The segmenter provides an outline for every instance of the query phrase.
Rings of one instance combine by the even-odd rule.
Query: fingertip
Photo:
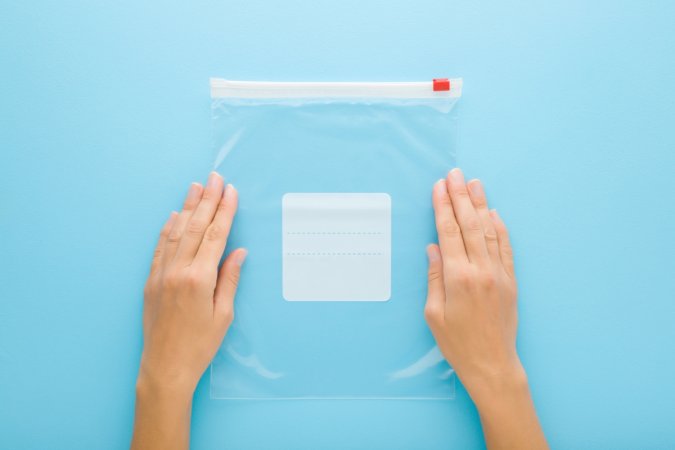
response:
[[[242,266],[248,254],[248,250],[244,248],[240,248],[236,250],[235,249],[233,260],[234,264],[240,267]]]
[[[441,260],[441,255],[439,246],[436,244],[429,244],[426,249],[427,251],[427,255],[430,263],[433,263]]]
[[[439,195],[443,195],[447,193],[447,183],[446,179],[442,178],[441,177],[434,185],[434,190],[433,188],[434,193],[438,194]]]
[[[226,202],[236,199],[237,195],[237,191],[235,187],[230,183],[228,183],[225,187],[223,194],[223,201]]]
[[[190,186],[185,201],[185,206],[190,206],[198,202],[201,197],[203,190],[202,184],[196,182],[192,182]]]
[[[169,231],[172,227],[178,214],[176,211],[172,211],[169,216],[164,225],[163,230]]]
[[[487,206],[485,200],[485,196],[481,182],[477,179],[471,179],[466,185],[468,193],[473,205],[477,208],[481,206]]]
[[[223,177],[217,172],[216,171],[212,171],[209,175],[207,181],[207,188],[214,189],[222,188]]]
[[[246,259],[248,254],[248,250],[244,248],[237,248],[229,253],[224,262],[221,268],[224,271],[230,270],[241,267]]]
[[[499,232],[500,235],[506,235],[508,232],[507,227],[503,220],[499,214],[495,209],[491,209],[493,210],[490,210],[490,215],[495,225],[495,229]]]
[[[448,175],[448,179],[451,182],[459,184],[463,184],[464,182],[464,175],[461,169],[456,167],[449,171]]]

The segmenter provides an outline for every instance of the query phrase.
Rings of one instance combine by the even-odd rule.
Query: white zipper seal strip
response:
[[[432,81],[418,82],[275,82],[253,81],[235,81],[218,78],[210,78],[211,98],[374,98],[419,99],[446,98],[461,98],[462,84],[462,78],[450,79],[450,89],[443,91],[434,91]]]

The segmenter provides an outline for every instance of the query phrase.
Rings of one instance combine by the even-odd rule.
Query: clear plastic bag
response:
[[[454,373],[438,350],[423,315],[427,284],[425,246],[436,240],[431,201],[431,186],[455,164],[456,111],[453,106],[461,95],[461,79],[405,83],[295,83],[239,82],[211,79],[211,92],[216,151],[215,169],[238,188],[240,201],[228,248],[245,247],[249,250],[235,304],[235,319],[211,366],[211,397],[247,399],[278,398],[394,398],[449,399],[454,397]]]

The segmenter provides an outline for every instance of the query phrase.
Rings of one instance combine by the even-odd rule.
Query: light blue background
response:
[[[213,163],[207,79],[214,75],[237,79],[314,80],[425,80],[435,76],[463,76],[466,82],[461,107],[460,163],[469,176],[479,176],[513,232],[520,286],[520,349],[545,431],[555,448],[666,448],[675,446],[675,237],[675,113],[675,5],[667,1],[446,2],[438,1],[195,1],[182,3],[123,1],[3,2],[0,14],[0,448],[124,448],[129,442],[133,418],[134,382],[141,349],[141,292],[157,231],[172,208],[178,208],[189,181],[205,178]],[[483,445],[478,418],[463,388],[454,402],[383,401],[229,402],[208,400],[208,380],[204,377],[194,400],[192,443],[194,448],[475,448]]]

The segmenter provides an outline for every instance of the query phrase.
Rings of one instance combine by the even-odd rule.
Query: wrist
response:
[[[477,408],[485,435],[487,448],[548,448],[545,437],[539,423],[530,392],[527,376],[523,367],[519,363],[509,369],[484,378],[483,382],[475,384],[469,392]]]
[[[188,448],[189,442],[189,432],[193,391],[181,383],[176,384],[151,376],[142,365],[136,384],[136,398],[134,434],[131,449],[159,448],[163,449]]]
[[[191,401],[197,383],[189,376],[185,374],[176,373],[166,370],[159,370],[154,368],[143,358],[141,362],[136,384],[136,390],[137,396],[153,397],[160,398],[173,398],[179,400],[186,400]]]
[[[517,362],[500,370],[487,371],[479,375],[475,375],[465,380],[460,376],[468,392],[479,411],[480,412],[498,407],[501,404],[510,404],[519,399],[530,397],[528,379],[526,373],[519,361]]]

